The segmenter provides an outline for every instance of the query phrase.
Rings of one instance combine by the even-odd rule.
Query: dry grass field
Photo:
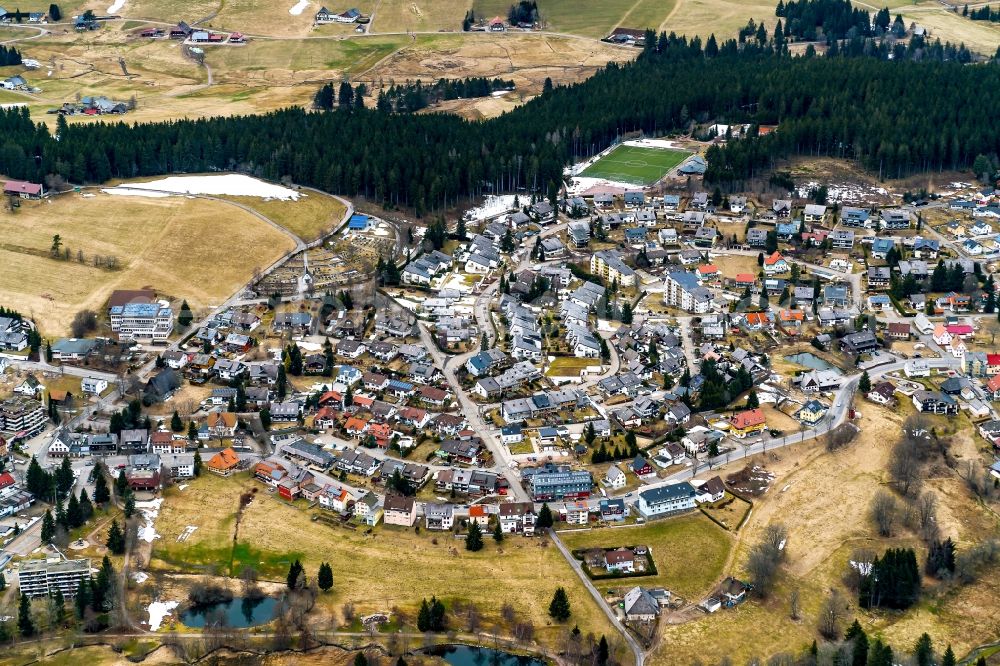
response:
[[[534,622],[540,641],[552,647],[565,632],[565,627],[550,625],[547,608],[557,583],[566,587],[573,609],[572,621],[584,632],[610,633],[606,619],[556,549],[544,539],[508,538],[499,549],[490,539],[480,553],[471,553],[449,534],[380,526],[372,534],[333,527],[312,520],[303,503],[291,506],[264,491],[263,486],[243,474],[226,479],[205,475],[184,489],[167,492],[156,527],[162,538],[155,541],[151,569],[158,572],[198,573],[214,570],[224,573],[231,566],[237,573],[244,563],[257,567],[263,579],[282,580],[291,559],[301,558],[311,576],[321,561],[329,561],[334,567],[335,591],[322,597],[326,612],[333,613],[348,599],[354,603],[359,614],[400,608],[412,615],[421,598],[436,595],[449,603],[458,600],[474,600],[480,603],[486,627],[499,620],[499,602],[508,601]],[[259,490],[243,514],[234,548],[235,515],[240,494],[255,488]],[[177,536],[189,525],[198,527],[185,542],[177,543]]]
[[[580,2],[576,0],[549,0],[538,5],[547,30],[581,35],[586,37],[603,38],[618,26],[640,29],[648,27],[658,28],[673,8],[673,1],[643,0],[608,0],[604,2]],[[473,7],[477,17],[490,18],[497,15],[506,18],[510,2],[506,0],[475,0]]]
[[[889,411],[864,402],[861,437],[844,450],[831,454],[816,444],[794,447],[757,457],[776,478],[769,491],[755,502],[750,518],[740,532],[732,575],[745,576],[743,569],[749,550],[767,525],[780,522],[788,528],[787,557],[777,588],[767,601],[756,600],[685,624],[663,627],[659,650],[648,660],[655,666],[691,662],[716,663],[724,654],[737,663],[779,652],[798,652],[816,638],[817,614],[830,589],[839,589],[850,606],[848,622],[856,615],[870,634],[878,633],[892,644],[909,650],[921,632],[928,631],[939,645],[949,641],[960,655],[996,632],[994,627],[984,632],[982,626],[994,626],[993,612],[1000,576],[986,572],[975,585],[930,593],[913,609],[904,613],[872,613],[860,610],[842,581],[854,549],[862,547],[879,552],[890,546],[916,546],[919,560],[924,552],[917,536],[903,529],[892,539],[878,537],[871,523],[868,508],[872,497],[885,484],[888,455],[907,410]],[[955,538],[960,549],[998,531],[995,513],[973,501],[961,480],[947,470],[936,470],[924,486],[939,496],[938,520],[943,533]],[[952,451],[960,460],[976,453],[961,419],[949,423],[942,417],[934,421],[940,432],[954,428]],[[789,597],[797,589],[801,602],[801,619],[794,621],[789,617]]]
[[[661,31],[673,32],[690,36],[698,35],[704,38],[713,33],[720,39],[734,37],[740,28],[744,26],[751,17],[759,23],[762,19],[770,31],[776,21],[774,10],[776,3],[769,0],[676,0],[676,5],[660,26]]]
[[[90,198],[68,193],[47,201],[26,203],[15,213],[0,213],[4,231],[0,252],[0,301],[34,318],[46,335],[63,335],[76,312],[86,308],[100,310],[112,289],[151,286],[161,294],[185,299],[195,308],[219,303],[250,279],[254,267],[266,267],[294,245],[289,237],[248,213],[221,202],[174,197],[166,198],[123,197],[99,194]],[[69,261],[51,259],[49,252],[54,234],[59,234],[72,255]],[[114,271],[93,267],[93,256],[117,256],[120,268]],[[227,261],[231,253],[238,253],[242,261]],[[77,251],[83,251],[85,263],[77,262]]]
[[[375,33],[410,32],[460,31],[464,15],[471,5],[471,0],[381,0],[377,5],[377,10],[369,30]]]
[[[347,207],[334,197],[317,192],[301,192],[299,200],[294,201],[264,200],[257,197],[235,196],[226,196],[220,197],[250,208],[290,231],[307,242],[315,239],[334,228],[343,218]]]
[[[607,580],[595,581],[595,586],[602,590],[634,585],[662,586],[690,601],[698,602],[720,581],[732,547],[732,539],[724,530],[699,512],[690,515],[655,521],[639,526],[611,530],[605,529],[564,532],[559,535],[570,550],[591,548],[645,545],[651,547],[658,575],[632,579]]]

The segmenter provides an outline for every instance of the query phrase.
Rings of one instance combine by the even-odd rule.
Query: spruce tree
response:
[[[172,432],[177,433],[183,432],[184,426],[182,421],[177,410],[175,410],[171,418],[171,422],[170,426]]]
[[[466,551],[477,552],[483,548],[483,542],[481,529],[477,521],[473,520],[470,524],[465,544]]]
[[[558,587],[555,592],[549,607],[549,615],[558,622],[565,622],[571,615],[570,604],[564,587]]]
[[[941,661],[941,666],[956,666],[956,657],[954,653],[950,644],[949,644],[946,649]]]
[[[862,394],[868,394],[871,390],[871,382],[870,377],[867,371],[864,371],[861,376],[858,386],[859,390]]]
[[[21,636],[26,638],[35,635],[35,627],[31,615],[30,599],[23,592],[20,597],[18,616],[18,629]]]
[[[110,493],[105,475],[100,470],[95,480],[94,496],[94,500],[97,504],[102,505],[106,504],[110,499]]]
[[[55,521],[50,510],[47,509],[43,518],[40,537],[42,542],[46,544],[51,544],[55,534],[56,528]]]
[[[492,534],[494,541],[498,544],[502,543],[504,539],[504,534],[499,519],[497,521]]]
[[[118,475],[115,479],[115,492],[118,497],[124,497],[128,489],[128,482],[124,469],[120,470]]]
[[[94,509],[85,487],[80,491],[79,502],[81,520],[81,524],[87,522],[93,515]]]
[[[106,542],[106,546],[112,554],[119,555],[124,554],[126,545],[125,536],[117,520],[113,519]]]
[[[317,584],[319,588],[325,592],[329,591],[333,586],[333,576],[331,564],[324,562],[320,565],[317,575]]]
[[[934,658],[932,642],[929,634],[923,633],[919,638],[914,649],[914,658],[917,666],[934,666]]]
[[[543,530],[546,529],[551,528],[553,524],[553,517],[550,509],[547,503],[543,503],[536,520],[536,527]]]

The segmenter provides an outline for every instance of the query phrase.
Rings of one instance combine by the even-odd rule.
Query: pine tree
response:
[[[69,528],[76,528],[83,524],[79,502],[75,495],[70,494],[70,498],[68,503],[66,512],[67,524]]]
[[[290,566],[286,579],[287,588],[292,590],[297,589],[301,584],[300,577],[304,582],[304,571],[303,567],[297,558]]]
[[[122,497],[124,496],[128,489],[128,482],[124,469],[120,470],[118,475],[115,479],[115,491],[117,496]]]
[[[0,573],[0,592],[1,592],[5,590],[7,586],[6,579],[3,573],[1,571]]]
[[[44,516],[41,529],[41,541],[46,544],[51,544],[55,534],[56,528],[55,521],[50,510],[46,510],[45,516]]]
[[[859,391],[863,394],[868,394],[871,390],[871,382],[870,377],[867,371],[864,371],[861,376],[858,386]]]
[[[171,431],[175,433],[179,433],[184,430],[184,426],[182,421],[177,410],[175,410],[171,418],[171,424],[170,422]]]
[[[597,649],[597,654],[596,656],[597,666],[606,666],[610,655],[609,645],[605,635],[602,634]]]
[[[194,421],[190,421],[188,425],[187,432],[187,437],[189,441],[193,442],[198,440],[198,426]]]
[[[916,662],[916,666],[934,666],[934,658],[932,642],[929,634],[923,633],[919,638],[914,649],[914,658]]]
[[[82,620],[85,615],[88,607],[91,601],[91,588],[90,581],[86,579],[81,579],[78,586],[76,594],[74,598],[74,605],[77,618]]]
[[[845,640],[852,642],[852,651],[851,666],[866,666],[868,659],[868,654],[869,644],[867,636],[857,619],[852,623],[845,635]]]
[[[956,657],[954,653],[950,644],[949,643],[941,660],[941,666],[956,666]]]
[[[430,630],[431,618],[430,607],[425,597],[421,603],[418,613],[417,622],[417,627],[420,632],[426,632]]]
[[[547,503],[544,503],[539,511],[536,522],[536,527],[542,530],[551,528],[553,524],[553,515]]]
[[[317,584],[319,588],[325,592],[329,591],[333,586],[333,576],[331,564],[324,562],[320,565],[317,575]]]
[[[259,411],[259,416],[261,423],[261,425],[264,430],[269,430],[271,426],[271,418],[270,414],[269,409],[265,407]]]
[[[134,493],[129,490],[126,494],[125,498],[124,507],[124,514],[126,519],[130,519],[134,515],[135,511],[135,498]]]
[[[754,390],[752,390],[747,394],[746,405],[746,409],[757,409],[760,405],[758,396]]]
[[[477,521],[473,520],[470,524],[465,544],[466,551],[477,552],[483,548],[483,542],[481,529]]]
[[[549,615],[558,622],[565,622],[571,616],[570,603],[564,587],[558,587],[555,592],[549,607]]]
[[[103,472],[103,464],[102,467],[102,471],[99,471],[95,480],[94,500],[97,504],[102,505],[106,504],[110,499],[110,492],[105,475]]]
[[[31,615],[30,599],[23,592],[20,597],[18,616],[18,629],[21,636],[26,638],[35,635],[35,627]]]
[[[499,519],[497,521],[492,534],[494,541],[498,544],[502,543],[504,539],[504,534]]]
[[[56,588],[51,604],[52,606],[52,624],[57,627],[61,627],[65,621],[65,599],[60,589]]]
[[[81,524],[86,523],[93,515],[94,509],[85,487],[80,491],[79,502],[81,520]]]
[[[121,555],[125,553],[125,536],[117,520],[113,520],[107,537],[106,546],[112,554]]]

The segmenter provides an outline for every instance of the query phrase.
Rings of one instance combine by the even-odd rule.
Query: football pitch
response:
[[[585,177],[597,178],[638,185],[650,185],[656,182],[668,172],[686,159],[691,153],[678,150],[619,145],[609,153],[592,164],[578,175]]]

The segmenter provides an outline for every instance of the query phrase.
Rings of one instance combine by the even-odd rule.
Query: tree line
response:
[[[387,89],[379,92],[376,108],[386,112],[415,112],[441,101],[487,97],[497,91],[515,89],[514,81],[497,78],[475,77],[467,77],[462,79],[449,79],[441,78],[436,82],[425,84],[419,80],[392,85]]]
[[[20,52],[14,47],[9,47],[0,45],[0,66],[14,66],[22,64],[22,57]]]
[[[513,111],[493,120],[469,121],[448,114],[401,114],[356,106],[353,91],[329,114],[294,108],[258,115],[139,124],[109,123],[68,124],[60,117],[55,136],[43,125],[34,123],[25,107],[0,112],[0,170],[12,177],[40,182],[51,173],[76,184],[177,172],[235,170],[274,180],[286,178],[327,191],[365,197],[393,206],[410,206],[418,216],[456,205],[462,198],[523,187],[540,192],[560,181],[565,164],[592,155],[627,133],[663,134],[714,118],[732,123],[780,125],[779,131],[710,148],[707,181],[733,187],[792,155],[822,155],[854,159],[862,166],[885,175],[901,176],[920,171],[969,168],[977,155],[1000,153],[1000,119],[992,111],[1000,100],[1000,70],[992,64],[965,68],[941,50],[943,62],[927,62],[932,48],[916,39],[904,47],[853,40],[839,47],[837,57],[792,57],[755,43],[693,39],[651,32],[642,56],[630,64],[613,63],[585,82],[554,88]],[[899,49],[923,53],[923,61],[888,57]]]

